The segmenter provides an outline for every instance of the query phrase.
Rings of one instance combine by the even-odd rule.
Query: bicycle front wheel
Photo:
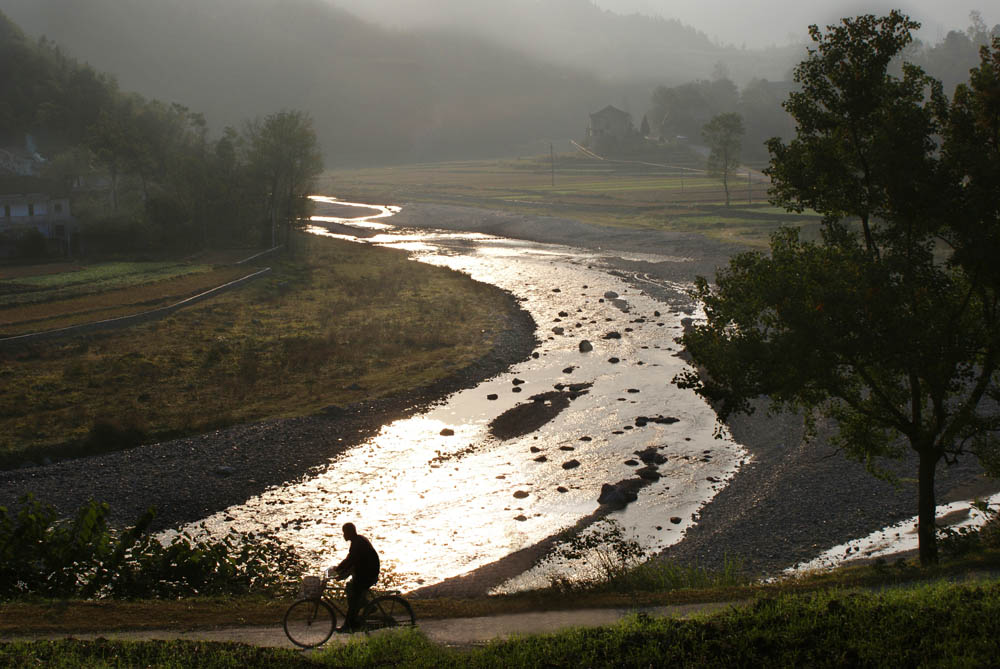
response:
[[[309,648],[317,646],[327,641],[334,631],[336,624],[336,615],[333,609],[325,602],[320,599],[302,599],[292,604],[286,612],[284,619],[284,630],[289,639],[296,645],[303,648]]]
[[[398,595],[384,595],[376,598],[365,607],[362,616],[367,631],[384,628],[395,627],[411,627],[415,625],[415,617],[409,603],[402,597]]]

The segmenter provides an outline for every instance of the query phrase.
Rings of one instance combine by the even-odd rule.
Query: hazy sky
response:
[[[936,42],[952,29],[963,29],[969,26],[969,12],[979,9],[988,28],[1000,23],[1000,13],[995,0],[900,0],[896,2],[867,2],[807,0],[594,0],[596,5],[620,13],[637,12],[677,19],[699,30],[718,42],[755,47],[807,40],[806,26],[814,23],[823,26],[836,22],[841,17],[865,13],[883,14],[892,8],[898,8],[924,25],[919,36],[925,41]]]

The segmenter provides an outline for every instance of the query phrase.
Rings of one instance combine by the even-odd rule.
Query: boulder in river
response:
[[[657,465],[665,463],[667,461],[667,457],[660,453],[655,446],[651,446],[639,451],[635,451],[635,455],[647,465],[653,464]]]
[[[658,481],[662,476],[658,471],[654,465],[648,465],[645,467],[641,468],[636,472],[639,477],[645,480],[653,482],[654,481]]]
[[[638,494],[633,490],[628,489],[620,484],[610,484],[606,483],[602,485],[601,492],[597,500],[600,505],[615,508],[622,508],[634,501],[638,498]]]
[[[586,340],[581,340],[579,343],[579,351],[583,353],[593,351],[593,346],[590,341]]]
[[[616,331],[611,331],[603,334],[603,339],[609,340],[614,339],[621,339],[621,334]]]
[[[579,467],[581,463],[577,459],[572,459],[567,461],[562,464],[562,468],[567,470],[572,469]]]
[[[598,498],[598,503],[603,506],[609,507],[613,509],[619,509],[636,500],[638,496],[638,491],[648,485],[650,481],[637,478],[625,479],[613,484],[606,483],[602,485],[601,492]]]
[[[613,291],[606,291],[604,294],[604,298],[609,299],[615,299],[619,297],[618,293],[617,293]]]
[[[445,428],[440,431],[440,435],[443,436],[453,436],[455,433],[453,429],[449,428]]]

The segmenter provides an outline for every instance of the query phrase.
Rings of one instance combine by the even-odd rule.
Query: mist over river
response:
[[[693,392],[678,390],[670,381],[684,367],[675,342],[686,314],[650,297],[611,271],[608,254],[563,246],[512,240],[474,233],[406,229],[390,225],[397,208],[376,208],[373,217],[342,219],[324,215],[335,200],[316,197],[320,209],[311,232],[407,250],[418,261],[447,266],[513,293],[537,323],[540,343],[532,358],[471,389],[456,393],[424,413],[386,425],[377,436],[335,458],[317,475],[280,487],[210,517],[204,522],[215,533],[228,529],[276,531],[317,568],[332,563],[346,548],[339,531],[343,522],[354,521],[397,574],[404,589],[434,583],[476,569],[546,539],[598,511],[602,486],[630,479],[645,482],[634,501],[610,515],[652,555],[680,539],[701,508],[724,485],[747,455],[732,439],[714,439],[715,413]],[[527,434],[502,440],[490,435],[488,425],[498,416],[533,397],[572,384],[586,384],[554,419]],[[505,586],[512,589],[545,583],[553,571],[572,577],[583,565],[562,564],[538,568]],[[628,260],[685,262],[683,258],[626,254]],[[580,341],[589,340],[594,350],[581,352]],[[662,285],[667,290],[682,291],[683,285]]]

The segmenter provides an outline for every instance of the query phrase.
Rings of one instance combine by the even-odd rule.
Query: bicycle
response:
[[[302,648],[312,648],[325,643],[335,631],[338,617],[346,620],[346,614],[332,599],[324,594],[329,584],[328,579],[318,576],[306,576],[302,579],[298,598],[287,610],[284,616],[283,625],[286,635],[292,643]],[[385,591],[375,596],[367,595],[360,614],[361,626],[359,631],[369,634],[379,629],[415,626],[415,617],[408,601],[397,591]]]

